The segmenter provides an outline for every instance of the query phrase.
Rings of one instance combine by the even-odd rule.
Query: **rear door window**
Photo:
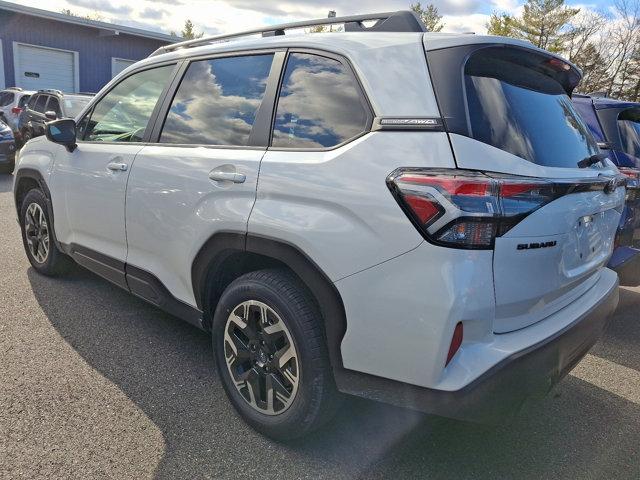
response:
[[[53,111],[59,119],[62,115],[59,100],[55,97],[50,97],[46,107],[46,111]]]
[[[620,113],[618,120],[618,125],[622,142],[622,147],[625,153],[635,157],[640,158],[640,109],[630,109]]]
[[[465,84],[471,137],[475,139],[537,164],[545,166],[576,168],[579,161],[598,152],[596,143],[584,122],[577,113],[563,86],[541,66],[533,66],[522,60],[528,55],[515,55],[507,49],[485,48],[471,56],[465,67]]]
[[[36,102],[37,104],[38,95],[32,95],[28,101],[27,106],[30,110],[34,110],[35,108]]]
[[[338,145],[364,132],[368,123],[368,113],[356,82],[349,68],[336,59],[308,53],[294,53],[289,55],[278,101],[272,141],[273,147],[302,148],[326,148]]]
[[[160,143],[187,144],[224,145],[247,146],[258,109],[264,96],[274,54],[219,58],[191,62],[176,93],[166,119],[160,138]]]

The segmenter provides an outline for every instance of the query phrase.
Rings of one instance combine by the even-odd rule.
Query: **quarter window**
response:
[[[45,112],[45,108],[47,101],[48,97],[45,95],[41,95],[37,97],[37,98],[34,109],[36,112],[43,113]]]
[[[323,148],[332,147],[351,139],[364,131],[368,121],[367,111],[361,99],[355,80],[346,66],[334,59],[312,54],[294,53],[289,55],[277,107],[272,142],[273,147],[304,148]]]
[[[99,101],[92,110],[91,116],[85,127],[84,139],[88,141],[137,142],[142,140],[153,111],[162,92],[169,80],[174,69],[174,64],[147,70],[131,75],[120,82]]]
[[[160,143],[189,144],[228,145],[247,146],[257,112],[263,99],[273,58],[273,54],[251,56],[229,57],[197,61],[191,63],[176,93],[166,119],[160,139]]]

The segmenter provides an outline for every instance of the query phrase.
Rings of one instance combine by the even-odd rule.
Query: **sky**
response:
[[[365,13],[382,12],[407,9],[413,0],[371,0],[358,2],[351,0],[291,0],[287,1],[267,0],[67,0],[48,0],[45,6],[41,0],[19,0],[14,3],[60,12],[64,8],[81,15],[99,15],[99,20],[167,33],[172,31],[180,32],[186,19],[191,19],[198,30],[208,35],[231,32],[272,24],[326,17],[329,10],[335,10],[339,16]],[[517,14],[521,11],[523,1],[515,0],[432,0],[443,16],[444,31],[486,33],[485,25],[490,14],[495,11]],[[612,0],[593,0],[585,1],[567,0],[567,4],[587,9],[605,11],[610,8]],[[422,1],[423,5],[430,2]]]

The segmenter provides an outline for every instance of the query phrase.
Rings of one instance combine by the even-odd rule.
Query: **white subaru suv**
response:
[[[335,410],[340,391],[446,416],[472,420],[498,420],[513,413],[528,399],[546,391],[575,365],[600,336],[618,300],[618,276],[606,268],[625,197],[624,183],[613,164],[602,154],[569,99],[582,74],[561,58],[520,41],[500,37],[427,33],[412,13],[398,12],[305,22],[186,42],[165,47],[115,77],[77,118],[48,122],[46,137],[32,139],[21,151],[13,190],[26,253],[34,269],[45,275],[61,275],[71,260],[140,297],[212,334],[213,350],[221,384],[240,415],[257,430],[280,440],[300,436],[323,424]],[[288,31],[330,22],[345,24],[343,33],[284,35]]]

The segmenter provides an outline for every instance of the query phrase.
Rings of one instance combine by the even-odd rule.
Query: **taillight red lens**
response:
[[[542,180],[534,181],[525,177],[506,176],[492,177],[476,172],[461,170],[414,170],[397,170],[388,179],[389,187],[399,203],[424,236],[433,243],[460,248],[481,249],[492,248],[496,237],[505,233],[516,224],[518,220],[555,198],[553,183]]]
[[[451,342],[449,351],[447,357],[445,366],[449,364],[452,359],[458,351],[462,343],[464,334],[463,325],[460,321],[455,327]]]
[[[21,113],[22,112],[22,108],[18,107],[13,107],[11,110],[12,113],[17,115]]]
[[[441,213],[442,209],[438,207],[437,203],[431,198],[415,195],[406,195],[404,198],[408,205],[418,218],[423,225],[427,225],[437,218]]]

